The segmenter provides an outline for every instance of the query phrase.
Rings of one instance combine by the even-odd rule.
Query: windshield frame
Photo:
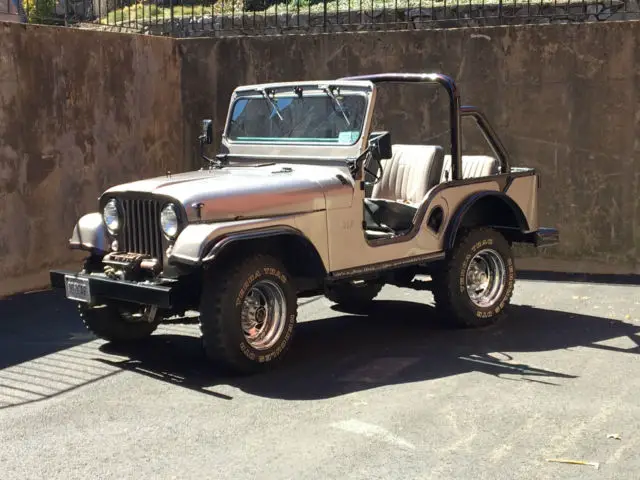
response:
[[[362,125],[358,130],[358,135],[352,142],[341,142],[337,139],[327,139],[326,141],[310,140],[305,140],[298,137],[292,137],[266,138],[259,140],[244,140],[232,139],[229,135],[229,129],[231,125],[231,115],[225,131],[225,134],[230,144],[240,144],[244,145],[253,144],[301,145],[325,146],[329,145],[336,146],[354,146],[362,137],[365,130],[366,115],[368,106],[369,99],[367,93],[362,91],[346,91],[342,88],[339,96],[358,96],[364,98],[364,107]],[[237,104],[241,101],[247,99],[256,99],[269,102],[259,91],[253,94],[238,95],[231,103],[230,110],[232,115]],[[313,89],[314,91],[303,94],[302,98],[326,98],[328,102],[331,102],[338,113],[340,109],[326,92]],[[279,92],[274,96],[268,97],[277,104],[278,99],[285,98],[295,98],[295,93],[291,92]]]
[[[222,136],[222,145],[229,149],[231,154],[234,150],[240,150],[248,154],[249,150],[259,155],[266,150],[275,150],[274,154],[280,156],[300,156],[301,151],[307,152],[305,156],[321,157],[352,156],[356,150],[361,152],[363,143],[369,134],[373,109],[375,101],[375,87],[372,82],[366,81],[318,81],[288,82],[273,84],[250,85],[236,88],[232,95]],[[232,140],[228,135],[234,108],[238,101],[245,98],[264,98],[261,92],[265,90],[273,92],[276,98],[281,97],[282,93],[293,95],[296,88],[303,88],[302,96],[309,95],[326,97],[329,102],[334,102],[324,89],[328,86],[340,88],[340,95],[362,95],[366,101],[363,122],[357,139],[352,142],[325,142],[297,140],[291,141],[283,140]],[[309,153],[310,148],[314,150],[313,154]]]

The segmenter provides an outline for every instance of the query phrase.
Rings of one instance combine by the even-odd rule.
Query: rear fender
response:
[[[471,217],[477,212],[483,212],[482,221],[478,226],[483,225],[492,227],[496,227],[512,231],[516,234],[523,234],[529,230],[528,222],[522,210],[515,201],[505,194],[501,192],[491,191],[484,191],[470,195],[457,209],[447,227],[444,239],[444,247],[445,251],[452,249],[455,244],[457,234],[461,226],[465,224],[475,225]],[[494,206],[501,206],[499,213],[496,209],[479,210],[483,208],[483,203],[488,206],[490,202]],[[505,217],[505,212],[509,212],[511,214]]]

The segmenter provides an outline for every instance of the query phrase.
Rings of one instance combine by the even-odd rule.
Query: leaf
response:
[[[595,470],[599,468],[599,463],[597,462],[590,462],[578,460],[564,459],[547,459],[548,462],[566,463],[568,464],[585,465],[594,466]]]

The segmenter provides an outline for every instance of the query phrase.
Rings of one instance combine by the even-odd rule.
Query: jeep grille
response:
[[[124,212],[124,219],[120,249],[129,252],[147,254],[157,259],[162,263],[162,235],[159,216],[160,215],[161,203],[156,200],[144,199],[122,199],[122,204]]]

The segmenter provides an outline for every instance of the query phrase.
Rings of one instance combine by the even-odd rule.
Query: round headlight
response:
[[[105,206],[103,212],[103,216],[104,222],[106,226],[110,233],[115,233],[120,227],[120,223],[119,212],[116,200],[112,198]]]
[[[173,238],[177,234],[178,228],[178,222],[177,213],[174,206],[171,203],[162,209],[160,217],[161,227],[163,231],[168,237]]]

